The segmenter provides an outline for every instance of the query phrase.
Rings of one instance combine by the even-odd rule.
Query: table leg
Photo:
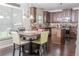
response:
[[[23,44],[22,46],[22,54],[24,57],[25,53],[25,49]]]
[[[30,42],[29,49],[30,47],[29,51],[29,54],[32,55],[32,42],[30,38]]]

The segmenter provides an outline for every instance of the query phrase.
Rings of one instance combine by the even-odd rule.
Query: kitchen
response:
[[[61,3],[56,6],[60,5],[59,6],[60,10],[46,11],[43,10],[43,8],[39,8],[41,9],[37,8],[40,7],[40,4],[36,4],[38,5],[35,7],[31,7],[30,11],[31,9],[31,15],[33,15],[34,19],[32,21],[33,23],[38,21],[36,20],[38,19],[42,19],[43,18],[43,22],[42,27],[43,25],[42,29],[43,28],[50,31],[50,35],[48,36],[51,36],[51,42],[57,44],[65,44],[65,40],[69,41],[73,39],[76,40],[77,32],[77,28],[78,22],[77,24],[78,20],[78,10],[73,8],[71,8],[64,6],[67,4],[61,4]],[[38,17],[37,19],[37,16],[42,16],[40,18]],[[31,5],[33,6],[35,4]],[[63,9],[61,9],[62,6]],[[41,24],[42,22],[42,21],[40,22]],[[42,5],[44,8],[43,4]],[[47,4],[50,5],[52,4]],[[56,7],[51,7],[54,8]]]
[[[25,43],[26,42],[28,43],[24,45],[24,48],[22,47],[25,51],[24,53],[23,51],[23,57],[25,54],[25,56],[29,55],[28,51],[29,53],[30,51],[30,55],[38,55],[38,51],[36,50],[43,51],[39,49],[38,50],[39,44],[40,43],[36,44],[31,40],[34,39],[34,40],[40,38],[41,38],[41,33],[39,32],[48,31],[49,31],[49,34],[47,38],[48,40],[45,42],[47,43],[45,47],[46,47],[44,52],[43,55],[46,56],[73,56],[75,55],[76,47],[77,34],[78,20],[78,15],[79,9],[75,7],[78,7],[79,5],[78,3],[50,3],[26,3],[20,4],[16,3],[12,4],[12,3],[8,5],[15,5],[13,6],[17,5],[19,6],[17,10],[17,8],[13,8],[12,6],[12,8],[3,6],[1,8],[1,13],[4,13],[0,15],[3,15],[4,17],[6,12],[7,13],[6,15],[7,17],[7,14],[11,14],[11,17],[6,19],[8,19],[7,22],[6,21],[5,18],[2,18],[1,19],[2,22],[0,24],[2,25],[0,31],[1,29],[3,32],[2,31],[0,34],[2,35],[1,38],[5,38],[4,37],[4,32],[5,31],[8,32],[9,32],[10,36],[11,37],[11,31],[17,32],[21,38],[22,36],[24,41],[25,39]],[[7,38],[3,40],[4,39],[1,39],[1,47],[2,47],[0,51],[1,55],[11,55],[12,57],[12,51],[16,51],[14,50],[15,46],[13,46],[13,43],[12,38],[15,38],[16,36],[11,38],[10,39],[6,40]],[[13,52],[13,56],[15,55],[16,57],[16,54],[20,56],[17,52],[21,50],[17,49],[16,53]],[[32,34],[36,36],[34,37],[31,35],[29,36],[30,35],[28,34]],[[8,24],[12,25],[10,26],[6,26]],[[6,22],[6,23],[4,27],[3,24],[4,23],[5,23]],[[7,29],[8,27],[8,31],[5,30],[5,29]],[[29,39],[29,37],[32,38],[32,39]],[[5,41],[5,45],[3,45],[4,43]],[[32,54],[32,52],[34,53],[36,54]],[[42,38],[45,39],[45,37]],[[7,47],[4,46],[9,46]],[[6,7],[6,11],[5,9]],[[9,11],[10,9],[10,13]],[[3,28],[4,30],[4,31],[3,31]],[[7,43],[9,44],[6,44]]]

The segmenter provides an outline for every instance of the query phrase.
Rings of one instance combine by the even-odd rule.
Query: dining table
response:
[[[24,37],[26,37],[26,39],[25,40],[30,42],[29,45],[29,54],[32,55],[33,54],[32,51],[32,41],[36,40],[39,35],[40,37],[41,32],[37,31],[21,31],[23,32],[19,32],[19,36],[20,35]],[[28,39],[27,40],[27,38],[28,38]]]

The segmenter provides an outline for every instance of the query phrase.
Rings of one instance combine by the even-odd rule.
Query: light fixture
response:
[[[24,15],[23,14],[23,19],[27,19],[28,18]]]
[[[33,15],[32,15],[28,18],[30,19],[34,19]]]
[[[63,3],[59,3],[59,5],[63,5]]]
[[[3,19],[5,17],[1,15],[0,14],[0,19]]]

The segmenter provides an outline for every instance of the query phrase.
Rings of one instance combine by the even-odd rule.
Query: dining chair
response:
[[[40,45],[39,50],[39,55],[42,55],[44,51],[45,45],[48,41],[48,36],[49,32],[48,31],[44,31],[43,33],[42,31],[40,38],[32,42],[37,44]]]
[[[11,32],[11,34],[13,41],[13,57],[15,54],[16,47],[15,49],[16,44],[18,47],[19,45],[19,56],[21,56],[21,51],[23,54],[24,50],[24,45],[30,42],[28,41],[26,41],[21,38],[20,37],[18,33],[16,32]]]

